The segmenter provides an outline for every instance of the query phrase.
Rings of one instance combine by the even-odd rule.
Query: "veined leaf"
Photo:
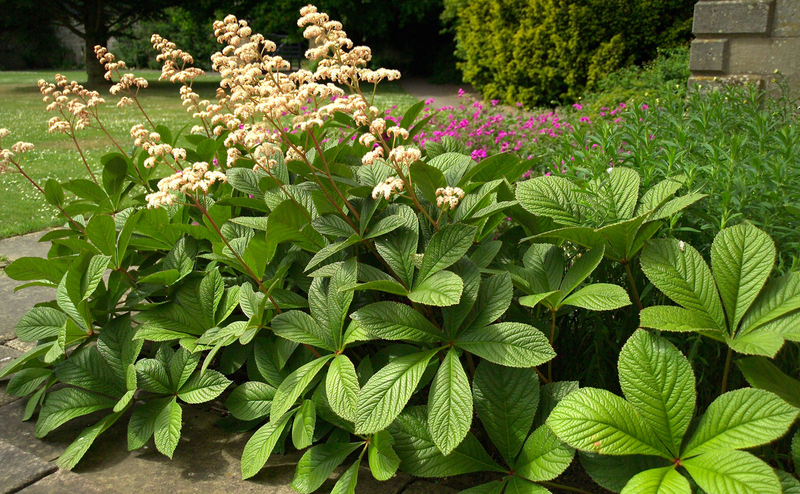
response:
[[[708,324],[717,329],[726,331],[727,327],[720,299],[710,271],[699,253],[692,247],[686,244],[681,244],[676,240],[654,240],[646,245],[641,256],[642,269],[650,281],[667,296],[683,307],[696,313],[707,320]]]
[[[554,291],[559,289],[564,275],[564,264],[563,251],[559,248],[550,244],[533,244],[525,253],[523,257],[523,263],[526,269],[532,273],[536,286],[531,287],[534,293],[543,292]]]
[[[562,301],[562,305],[570,305],[590,310],[599,311],[612,310],[620,308],[631,304],[630,300],[626,291],[618,285],[602,283],[595,283],[582,288]]]
[[[507,273],[502,273],[490,277],[482,281],[479,289],[477,298],[475,303],[461,325],[468,330],[481,328],[493,323],[499,319],[509,308],[513,294],[513,286],[511,280],[511,276]]]
[[[746,334],[758,328],[800,308],[800,273],[790,273],[770,281],[757,297],[750,309],[745,315],[742,322],[742,326],[738,334]]]
[[[53,375],[53,371],[50,369],[34,367],[23,369],[16,373],[7,384],[6,393],[12,396],[26,396],[34,392],[40,385],[46,381]]]
[[[335,355],[326,355],[310,362],[302,366],[288,376],[279,386],[274,396],[270,414],[272,423],[281,417],[294,405],[296,401],[322,368]]]
[[[241,471],[243,479],[247,479],[257,474],[266,463],[280,437],[289,419],[292,417],[293,413],[286,413],[275,421],[271,421],[260,428],[252,435],[246,444],[241,459]]]
[[[516,475],[532,481],[546,481],[554,479],[569,467],[575,454],[575,450],[561,442],[549,428],[543,425],[527,438],[520,455],[515,464],[514,470]]]
[[[207,402],[212,400],[220,395],[232,382],[219,372],[212,370],[208,370],[203,373],[199,371],[194,372],[178,391],[178,395],[185,403],[196,404]]]
[[[706,452],[717,451],[721,449],[745,449],[768,443],[784,435],[796,418],[798,409],[787,404],[776,395],[760,389],[746,388],[726,393],[713,401],[706,411],[691,439],[687,445],[682,456],[686,458]]]
[[[253,420],[260,418],[269,414],[272,401],[276,390],[270,385],[256,381],[246,382],[235,388],[226,401],[225,405],[234,417],[246,421]]]
[[[795,407],[800,407],[800,382],[783,373],[779,368],[763,357],[749,357],[737,360],[736,363],[745,378],[752,387],[762,389],[776,394],[789,404]]]
[[[593,452],[609,455],[626,455],[641,454],[667,456],[662,452],[663,448],[650,426],[642,420],[638,412],[631,404],[619,397],[605,390],[590,388],[583,388],[571,393],[559,402],[546,422],[559,438],[571,446],[582,451]]]
[[[55,372],[56,378],[62,382],[118,398],[127,391],[122,376],[115,374],[109,365],[102,357],[96,347],[85,347],[74,353],[65,361],[56,368]]]
[[[305,344],[332,351],[334,350],[334,343],[329,333],[319,326],[316,320],[306,313],[298,310],[293,310],[278,314],[273,318],[270,324],[275,334],[281,337],[294,342]]]
[[[749,224],[741,224],[721,230],[716,236],[711,248],[711,262],[714,275],[727,315],[731,332],[735,331],[742,318],[761,290],[773,268],[775,256],[775,247],[770,237],[765,233]]]
[[[463,282],[461,278],[453,272],[447,271],[438,271],[421,282],[407,295],[410,300],[414,302],[426,305],[443,307],[455,305],[459,302],[463,288]]]
[[[695,378],[688,360],[670,342],[639,329],[628,340],[621,351],[619,359],[619,375],[621,388],[627,400],[633,404],[661,442],[666,448],[665,452],[677,458],[680,452],[681,441],[691,421],[695,405]]]
[[[456,342],[457,346],[497,364],[512,367],[534,367],[546,362],[555,357],[555,353],[545,335],[532,326],[520,323],[509,322],[500,323],[468,331],[461,335]]]
[[[726,337],[725,341],[731,349],[739,353],[750,355],[758,355],[773,358],[783,345],[785,336],[777,333],[762,331],[756,331],[732,339]]]
[[[578,187],[565,178],[553,176],[543,176],[524,181],[517,185],[516,194],[516,199],[523,208],[535,215],[548,217],[560,224],[570,226],[579,226],[584,222],[585,216],[583,208],[577,198]]]
[[[182,425],[182,409],[176,398],[172,398],[157,415],[155,420],[154,433],[154,437],[156,448],[162,453],[171,459],[179,441]]]
[[[301,493],[310,493],[318,489],[333,472],[347,457],[351,453],[364,443],[328,443],[315,446],[307,451],[298,462],[296,472],[291,487]]]
[[[491,458],[474,435],[469,434],[459,446],[447,456],[442,455],[430,436],[426,422],[427,412],[426,407],[410,407],[403,411],[391,425],[389,431],[395,439],[394,449],[401,461],[400,467],[405,472],[418,477],[442,477],[482,471],[502,472],[507,471]]]
[[[478,267],[471,261],[467,258],[463,258],[450,268],[463,280],[464,286],[461,295],[460,300],[457,305],[444,307],[442,313],[444,321],[443,328],[448,335],[451,335],[458,329],[469,314],[477,299],[481,282],[481,276]]]
[[[302,404],[295,415],[292,431],[292,441],[295,448],[299,450],[304,449],[312,444],[316,422],[316,412],[314,403],[310,400],[304,400]]]
[[[706,453],[691,459],[683,460],[682,464],[701,488],[706,492],[722,493],[726,492],[741,494],[778,494],[782,492],[780,481],[772,470],[767,464],[750,454],[742,451],[721,450]]]
[[[569,269],[561,282],[559,289],[567,296],[584,281],[597,267],[603,258],[604,250],[604,246],[601,245],[590,250],[579,257],[575,261]]]
[[[614,492],[620,492],[631,479],[638,474],[651,469],[667,467],[674,468],[673,462],[660,457],[643,455],[613,456],[580,452],[579,456],[581,465],[594,481],[601,486]]]
[[[361,455],[359,459],[348,468],[337,481],[330,494],[355,494],[355,489],[357,484],[359,469],[360,471]]]
[[[35,430],[36,437],[40,438],[69,421],[73,419],[102,409],[111,408],[115,405],[116,400],[78,388],[63,388],[49,394],[39,414]]]
[[[372,436],[369,444],[368,453],[368,458],[370,469],[374,477],[381,482],[389,479],[394,476],[400,464],[400,460],[393,448],[395,441],[391,434],[386,431],[380,431]]]
[[[663,204],[671,197],[682,187],[686,180],[686,176],[680,175],[679,176],[667,178],[654,185],[643,194],[636,208],[634,215],[637,216],[653,211],[658,208]]]
[[[20,320],[16,325],[14,329],[17,336],[21,341],[27,342],[31,342],[57,336],[62,326],[66,323],[67,315],[63,312],[53,308],[47,307],[32,307]]]
[[[520,297],[519,303],[524,306],[534,308],[538,303],[545,301],[544,305],[551,309],[557,308],[558,304],[551,303],[551,298],[561,299],[562,292],[559,290],[554,291],[534,294]]]
[[[154,432],[156,419],[160,413],[168,404],[172,403],[173,397],[167,397],[149,401],[135,409],[128,423],[127,437],[128,449],[130,451],[143,447],[152,436]]]
[[[342,418],[351,422],[355,422],[356,414],[356,407],[359,390],[360,390],[358,378],[354,365],[346,355],[337,355],[331,362],[326,378],[326,392],[331,409]]]
[[[451,348],[442,361],[431,385],[428,403],[428,424],[430,434],[442,454],[446,456],[461,443],[469,430],[472,422],[473,408],[468,378],[458,357],[455,349]]]
[[[591,186],[598,196],[598,201],[602,202],[606,210],[613,219],[628,219],[632,217],[637,202],[640,182],[640,176],[636,170],[629,168],[618,166],[609,169],[608,174],[604,174],[599,178],[591,182]]]
[[[647,470],[636,475],[627,483],[621,494],[691,494],[691,488],[688,480],[684,477],[673,467],[664,467]]]
[[[418,275],[419,282],[424,281],[433,274],[450,266],[463,257],[471,246],[477,227],[458,223],[445,226],[435,233],[429,242]]]
[[[65,450],[56,461],[57,467],[67,470],[71,470],[82,458],[91,446],[96,438],[110,427],[122,416],[123,412],[117,412],[106,416],[97,423],[83,430],[80,434]]]
[[[505,477],[501,480],[492,481],[484,484],[482,484],[462,491],[458,494],[501,494],[509,481],[509,477]]]
[[[351,318],[377,337],[390,340],[404,340],[426,342],[444,341],[443,333],[421,314],[406,305],[395,302],[384,301],[371,304],[351,314]]]
[[[523,445],[533,422],[539,401],[539,384],[537,376],[533,369],[508,368],[485,361],[479,364],[475,373],[473,385],[475,408],[480,419],[493,443],[509,464],[513,462]]]
[[[404,408],[420,381],[430,359],[436,354],[437,350],[425,352],[419,352],[396,358],[372,376],[359,393],[357,402],[356,417],[356,430],[358,434],[371,434],[384,429],[391,424]]]
[[[640,327],[657,329],[662,331],[679,332],[714,331],[720,331],[716,328],[713,328],[707,319],[692,311],[676,306],[653,306],[645,307],[640,313]]]

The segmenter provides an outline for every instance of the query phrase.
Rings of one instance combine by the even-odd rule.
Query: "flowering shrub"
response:
[[[763,460],[742,451],[784,436],[798,412],[771,391],[731,391],[712,403],[685,448],[681,443],[694,410],[695,382],[687,361],[663,337],[634,332],[620,357],[620,382],[627,399],[566,380],[576,369],[554,361],[556,347],[574,344],[557,329],[574,314],[629,310],[629,293],[618,284],[602,282],[604,257],[625,267],[637,308],[643,308],[630,267],[640,251],[645,275],[680,306],[646,307],[641,324],[664,331],[692,331],[726,343],[730,351],[772,356],[794,335],[784,319],[798,316],[795,277],[769,281],[769,236],[751,226],[721,231],[708,276],[698,252],[681,243],[650,242],[664,223],[700,196],[679,193],[687,178],[670,176],[640,192],[640,173],[619,165],[572,180],[570,174],[543,176],[515,184],[531,166],[508,151],[478,161],[449,147],[453,140],[428,141],[424,152],[414,143],[427,122],[420,102],[395,122],[373,104],[360,85],[399,78],[397,71],[369,68],[370,49],[353,45],[340,24],[307,5],[298,23],[315,46],[306,53],[317,69],[291,72],[270,43],[232,15],[213,25],[223,49],[211,58],[222,79],[215,101],[201,100],[191,87],[199,72],[190,56],[156,34],[152,39],[163,63],[162,77],[181,84],[180,95],[195,124],[188,135],[147,121],[130,129],[134,147],[104,156],[101,176],[35,185],[66,219],[66,227],[44,235],[53,245],[47,259],[20,258],[5,269],[11,278],[55,289],[55,300],[33,307],[14,328],[19,339],[37,345],[0,371],[12,395],[28,396],[25,420],[37,414],[36,435],[41,438],[74,418],[94,412],[107,412],[97,423],[83,430],[56,463],[72,469],[90,449],[94,440],[122,417],[128,417],[128,449],[141,448],[153,438],[157,450],[171,458],[180,440],[184,407],[220,399],[243,429],[253,429],[240,461],[243,479],[256,476],[274,451],[304,450],[291,486],[305,494],[317,490],[338,466],[348,462],[333,491],[353,493],[364,457],[375,479],[389,480],[399,469],[419,477],[443,477],[482,471],[497,476],[477,492],[547,492],[580,452],[597,482],[630,493],[659,475],[676,484],[675,492],[691,492],[682,465],[706,492],[723,492],[731,481],[753,492],[781,493],[778,476]],[[63,79],[39,85],[57,118],[50,126],[67,134],[99,123],[101,97]],[[106,50],[96,49],[122,105],[141,107],[136,93],[145,86]],[[27,177],[21,158],[33,145],[21,142],[2,150],[3,165]],[[602,454],[658,456],[630,467]],[[519,244],[532,238],[568,240],[562,244]],[[609,319],[631,321],[630,314],[610,312]],[[597,333],[595,347],[616,342]],[[547,334],[536,328],[544,308]],[[744,252],[764,252],[751,262]]]

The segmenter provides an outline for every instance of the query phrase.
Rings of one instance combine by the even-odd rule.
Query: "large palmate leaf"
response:
[[[590,189],[597,195],[596,199],[608,216],[608,220],[613,221],[630,218],[633,214],[638,198],[640,179],[638,172],[632,169],[623,167],[613,167],[605,174],[590,182]]]
[[[668,457],[652,428],[643,420],[634,406],[621,398],[605,390],[590,388],[584,388],[573,392],[560,401],[547,420],[547,424],[560,439],[573,447],[582,451],[593,452],[609,455],[626,455],[639,454],[656,455]]]
[[[313,442],[314,433],[316,424],[316,411],[314,402],[310,400],[304,400],[302,404],[295,415],[291,436],[293,445],[296,449],[301,450],[310,446]]]
[[[586,252],[576,259],[565,275],[558,288],[566,295],[570,294],[577,287],[595,270],[603,258],[604,250],[604,246],[599,246]]]
[[[634,476],[648,470],[666,467],[674,468],[673,461],[659,457],[643,455],[615,456],[608,456],[592,453],[580,452],[579,457],[582,467],[597,484],[611,491],[619,493]]]
[[[360,391],[358,395],[355,426],[357,433],[362,434],[374,433],[384,429],[400,414],[416,388],[430,359],[436,354],[437,350],[423,352],[419,352],[396,358],[371,377]]]
[[[21,341],[28,342],[32,342],[51,337],[57,336],[62,326],[66,323],[67,316],[63,311],[48,307],[32,307],[20,320],[16,325],[14,329],[17,336]]]
[[[266,463],[270,456],[292,414],[293,413],[286,413],[279,418],[264,425],[253,434],[246,444],[241,459],[241,471],[243,480],[249,478],[257,474]]]
[[[523,208],[537,216],[545,216],[551,218],[559,224],[571,226],[580,226],[585,220],[584,208],[578,198],[579,188],[565,178],[552,176],[538,177],[518,183],[516,191],[516,199]]]
[[[63,388],[49,394],[39,414],[35,429],[35,436],[40,438],[69,421],[73,419],[102,409],[111,408],[115,405],[116,400],[78,388]]]
[[[286,412],[290,409],[327,362],[335,356],[327,355],[316,359],[302,366],[285,378],[276,391],[273,400],[270,413],[271,421],[275,422],[286,414]]]
[[[484,360],[476,369],[473,384],[475,408],[482,423],[493,443],[506,460],[510,464],[522,448],[535,416],[539,399],[539,384],[537,375],[533,369],[510,368],[496,365]]]
[[[225,402],[226,406],[233,416],[241,420],[254,420],[268,415],[271,407],[272,400],[276,390],[268,384],[255,381],[250,381],[236,387]]]
[[[751,454],[742,451],[720,450],[706,453],[691,459],[682,461],[682,464],[701,488],[706,492],[712,493],[771,494],[782,494],[781,483],[771,467]]]
[[[473,407],[468,379],[455,349],[450,349],[442,361],[437,373],[432,382],[429,393],[428,410],[428,423],[430,435],[443,455],[447,455],[460,444],[469,430],[472,422]]]
[[[387,431],[380,431],[372,436],[369,445],[368,458],[370,469],[374,477],[381,482],[389,479],[394,476],[400,464],[400,460],[393,448],[395,441],[392,435]]]
[[[308,450],[298,462],[296,472],[291,486],[300,493],[310,493],[318,489],[333,472],[347,457],[351,453],[364,443],[327,443],[318,445]]]
[[[179,441],[181,433],[182,423],[182,409],[176,398],[172,398],[161,410],[155,417],[154,430],[154,440],[157,450],[171,459]]]
[[[431,237],[423,258],[418,275],[418,282],[423,281],[435,273],[452,265],[464,256],[472,244],[472,240],[477,229],[472,226],[456,223],[444,227]]]
[[[395,440],[394,449],[401,461],[400,468],[405,472],[418,477],[442,477],[482,471],[505,472],[504,468],[499,465],[491,458],[475,436],[469,433],[461,444],[447,456],[442,455],[440,451],[430,436],[426,419],[427,415],[426,407],[409,407],[400,414],[388,429]]]
[[[703,453],[723,449],[744,449],[768,443],[784,435],[796,418],[798,409],[788,404],[772,393],[759,389],[745,388],[726,393],[718,398],[708,407],[690,441],[686,446],[682,457],[689,457]]]
[[[796,312],[800,307],[800,273],[790,273],[770,281],[760,293],[743,319],[739,334],[746,334],[779,319],[790,313],[797,314]]]
[[[748,224],[741,224],[721,230],[715,238],[711,250],[711,263],[714,275],[728,318],[728,322],[732,332],[737,328],[740,321],[761,290],[773,268],[775,256],[775,246],[768,234]]]
[[[561,303],[564,305],[569,305],[595,311],[604,311],[617,309],[631,304],[630,300],[626,291],[621,287],[617,285],[604,283],[596,283],[584,287],[564,299]]]
[[[423,315],[406,305],[395,302],[384,301],[371,304],[353,313],[350,317],[378,338],[393,340],[404,340],[426,342],[444,341],[443,334],[427,319]]]
[[[622,492],[622,494],[691,494],[691,488],[688,480],[683,476],[673,467],[664,467],[647,470],[636,475],[628,482]]]
[[[338,415],[348,421],[355,422],[357,401],[358,394],[360,390],[358,378],[355,367],[348,357],[344,355],[337,355],[331,362],[326,378],[326,382],[325,387],[328,401],[332,410]]]
[[[513,287],[511,279],[508,273],[502,273],[490,277],[481,281],[480,287],[474,304],[463,320],[462,327],[468,329],[475,329],[484,327],[498,320],[508,309],[511,303],[513,292]]]
[[[736,363],[745,378],[752,387],[766,390],[776,394],[792,406],[800,408],[800,382],[792,378],[784,373],[766,358],[762,357],[749,357],[737,360]]]
[[[91,446],[96,438],[110,427],[125,413],[121,411],[108,415],[95,424],[84,429],[79,435],[64,451],[56,461],[56,465],[60,468],[67,470],[71,470],[82,458]]]
[[[277,315],[272,319],[271,324],[274,333],[281,337],[298,343],[305,344],[325,349],[330,351],[334,351],[334,342],[329,332],[324,330],[317,321],[308,314],[297,310],[292,310]]]
[[[207,402],[212,400],[220,395],[231,383],[223,374],[213,370],[206,370],[205,372],[197,371],[192,374],[180,388],[177,393],[180,398],[186,403],[195,404]]]
[[[443,307],[455,305],[459,302],[463,288],[463,282],[461,278],[453,272],[447,271],[438,271],[421,282],[408,294],[408,298],[414,302],[426,305]]]
[[[642,269],[650,281],[661,291],[678,304],[704,318],[709,326],[724,331],[727,326],[721,302],[711,272],[700,254],[692,247],[672,239],[650,241],[642,251],[641,262]]]
[[[667,340],[653,336],[643,330],[638,330],[629,339],[621,351],[619,359],[619,375],[621,388],[627,400],[634,405],[670,454],[675,458],[679,457],[681,441],[691,421],[695,405],[695,378],[688,360]]]

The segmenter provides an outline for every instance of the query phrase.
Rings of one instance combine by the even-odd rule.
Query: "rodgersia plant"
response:
[[[55,300],[33,307],[16,326],[17,337],[36,346],[0,371],[0,377],[10,376],[8,393],[28,397],[25,419],[37,417],[36,434],[40,437],[81,415],[105,412],[98,422],[84,430],[57,461],[62,468],[74,468],[98,436],[119,420],[128,418],[128,449],[142,448],[152,437],[158,450],[170,457],[178,445],[186,406],[222,399],[241,429],[253,429],[240,461],[243,478],[255,477],[275,450],[304,449],[292,486],[300,492],[316,491],[339,465],[346,465],[333,492],[353,493],[363,461],[380,481],[401,470],[423,477],[492,471],[498,478],[470,492],[545,492],[585,445],[549,413],[595,390],[578,390],[578,382],[553,382],[537,368],[556,357],[550,338],[534,326],[539,320],[521,305],[544,305],[553,316],[566,305],[585,311],[620,309],[630,302],[619,286],[587,281],[603,258],[628,262],[657,231],[661,221],[697,198],[696,194],[673,199],[681,180],[667,180],[639,198],[636,172],[619,168],[585,187],[536,179],[514,185],[532,165],[506,152],[476,162],[452,139],[422,151],[413,144],[426,119],[415,123],[425,103],[412,107],[396,125],[372,104],[373,84],[400,77],[396,71],[370,68],[370,49],[354,45],[337,22],[308,5],[298,23],[315,46],[306,53],[316,69],[290,72],[286,61],[272,54],[277,47],[231,15],[213,25],[223,49],[211,59],[222,80],[214,101],[202,100],[191,85],[200,73],[189,55],[156,34],[151,39],[164,64],[161,77],[180,84],[180,97],[194,119],[188,135],[147,119],[132,128],[133,151],[120,144],[103,159],[99,176],[36,186],[64,217],[67,225],[44,236],[52,245],[47,259],[21,258],[6,267],[10,278],[55,289]],[[59,118],[49,123],[54,130],[71,132],[87,125],[101,125],[101,98],[59,77],[55,85],[39,84]],[[137,93],[147,85],[100,46],[97,51],[122,105],[143,109]],[[782,413],[772,435],[792,421],[795,409],[760,391],[748,390],[735,396],[759,396]],[[28,176],[20,156],[33,145],[19,142],[1,152],[2,164]],[[519,241],[536,235],[572,242],[520,251]],[[648,434],[646,444],[677,459],[684,429],[669,436],[677,444],[665,451]],[[637,430],[651,430],[644,417],[628,414]],[[653,386],[666,397],[671,391],[658,381]],[[682,382],[681,400],[695,391]],[[746,448],[752,442],[736,442],[727,449]],[[536,192],[541,185],[556,196]],[[565,254],[575,261],[565,270]]]

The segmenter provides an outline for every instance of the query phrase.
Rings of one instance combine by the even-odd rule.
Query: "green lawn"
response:
[[[77,150],[69,137],[61,134],[48,134],[47,121],[54,115],[45,111],[46,106],[36,84],[39,78],[54,82],[54,72],[0,72],[0,128],[8,128],[12,134],[1,143],[5,148],[18,141],[33,142],[37,149],[24,155],[23,169],[40,184],[51,178],[61,181],[86,177],[87,173]],[[8,173],[0,177],[0,238],[22,234],[61,224],[50,207],[34,187],[18,173]],[[156,71],[138,70],[136,74],[147,78],[152,84],[140,93],[142,104],[154,123],[178,129],[190,121],[179,100],[179,85],[156,82],[160,73]],[[145,122],[138,109],[128,108],[121,110],[116,108],[117,97],[105,94],[106,107],[101,110],[104,125],[123,147],[132,146],[129,132],[132,125]],[[99,129],[79,132],[79,141],[94,172],[100,171],[100,157],[113,150],[113,146]],[[379,88],[376,104],[380,109],[396,105],[402,111],[416,102],[414,98],[403,91],[398,83],[383,83]],[[208,75],[195,82],[195,90],[204,98],[213,98],[219,78]],[[61,72],[70,80],[85,81],[85,73],[76,71]]]

